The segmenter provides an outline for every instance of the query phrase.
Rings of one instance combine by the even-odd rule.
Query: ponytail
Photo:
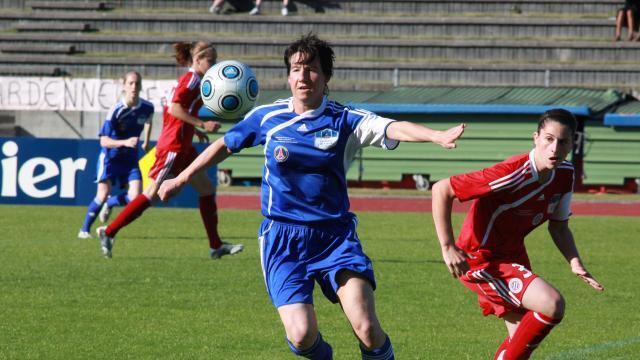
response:
[[[178,65],[185,66],[191,66],[194,58],[200,58],[207,56],[211,58],[215,64],[217,57],[217,52],[215,48],[212,44],[202,41],[197,42],[193,43],[184,42],[174,43],[173,46],[175,54],[175,58]]]

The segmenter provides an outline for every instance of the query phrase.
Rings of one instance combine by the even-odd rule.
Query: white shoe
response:
[[[226,255],[233,255],[241,252],[245,247],[241,244],[233,244],[222,242],[222,244],[219,248],[215,249],[210,249],[210,257],[213,259],[218,259]]]
[[[89,232],[80,230],[77,236],[80,239],[92,239],[92,235]]]
[[[249,15],[259,15],[260,13],[260,9],[258,7],[254,7],[249,13]]]
[[[221,7],[217,7],[213,5],[212,4],[209,8],[209,12],[213,14],[219,15],[220,14],[222,9]]]
[[[96,229],[96,232],[100,240],[102,253],[105,257],[110,258],[112,257],[112,250],[115,240],[114,238],[107,236],[105,232],[107,226],[103,226]]]
[[[288,16],[289,14],[288,9],[287,7],[283,7],[281,10],[282,17],[283,16]]]
[[[108,220],[110,216],[111,211],[111,207],[108,206],[106,201],[105,201],[102,206],[98,216],[99,220],[103,223],[106,223]]]

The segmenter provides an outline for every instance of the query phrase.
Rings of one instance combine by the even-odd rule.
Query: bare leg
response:
[[[634,15],[632,10],[628,10],[626,13],[627,17],[628,35],[627,40],[631,41],[632,40],[633,40],[635,21],[634,23]]]
[[[529,359],[530,355],[549,333],[555,325],[559,323],[564,315],[564,300],[558,291],[541,278],[536,278],[528,287],[522,299],[522,306],[529,311],[523,314],[509,313],[504,318],[509,336],[496,352],[495,359],[505,360],[520,359]]]
[[[541,313],[551,318],[557,319],[561,319],[564,315],[565,302],[561,294],[552,286],[542,278],[536,278],[528,287],[523,297],[522,302],[523,307],[529,310]]]
[[[142,181],[140,180],[133,180],[129,182],[128,189],[128,195],[129,199],[133,199],[139,195],[140,195],[142,188]]]
[[[622,24],[624,20],[624,12],[622,11],[618,11],[616,19],[615,37],[615,41],[619,41],[621,38],[621,34]]]
[[[338,273],[338,282],[340,286],[337,293],[344,312],[348,319],[356,336],[365,349],[368,350],[379,348],[383,346],[386,339],[386,335],[382,329],[375,312],[375,305],[373,291],[370,282],[358,274],[348,270]]]
[[[318,331],[317,320],[314,308],[311,304],[296,303],[282,306],[277,309],[284,326],[287,338],[292,345],[299,349],[306,349],[312,346],[318,335]]]

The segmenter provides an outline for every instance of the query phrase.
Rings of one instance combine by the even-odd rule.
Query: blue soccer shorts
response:
[[[102,153],[98,160],[97,166],[96,183],[103,182],[107,180],[111,181],[112,186],[118,184],[122,187],[125,187],[130,181],[142,179],[141,172],[139,168],[138,161],[135,159],[105,159]]]
[[[259,230],[259,239],[262,270],[267,290],[273,304],[277,308],[284,305],[298,303],[313,304],[314,281],[319,284],[326,298],[334,303],[338,302],[337,292],[338,288],[337,275],[341,270],[350,270],[364,276],[375,290],[376,285],[371,260],[363,251],[356,232],[357,222],[355,215],[351,214],[343,219],[324,222],[320,224],[306,225],[285,223],[267,219],[263,221]]]

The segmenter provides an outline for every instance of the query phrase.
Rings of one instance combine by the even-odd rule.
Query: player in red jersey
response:
[[[141,195],[132,200],[111,224],[97,229],[103,253],[106,257],[111,257],[114,238],[119,230],[133,221],[151,206],[151,202],[158,199],[157,192],[163,181],[178,174],[192,162],[198,155],[192,144],[194,133],[202,140],[208,140],[207,135],[196,128],[197,127],[207,132],[216,132],[220,127],[220,123],[215,121],[204,121],[198,118],[198,113],[203,104],[200,94],[200,81],[205,72],[216,62],[217,53],[213,45],[203,42],[174,44],[175,56],[178,65],[189,66],[189,70],[181,76],[171,94],[169,103],[164,106],[163,128],[156,146],[156,160],[149,173],[150,183]],[[209,240],[211,258],[215,259],[242,251],[243,245],[228,244],[221,241],[217,229],[218,220],[214,186],[203,170],[192,178],[191,184],[199,194],[199,204],[200,212]]]
[[[544,113],[533,136],[535,147],[531,152],[514,156],[487,169],[454,176],[438,182],[433,186],[433,216],[444,260],[452,275],[477,294],[484,315],[494,314],[504,319],[509,334],[496,351],[494,359],[528,359],[534,349],[563,317],[565,302],[558,290],[532,272],[524,242],[525,235],[549,219],[548,230],[555,244],[570,265],[572,272],[596,290],[602,291],[603,287],[585,268],[577,251],[572,233],[568,226],[574,179],[573,165],[565,159],[572,149],[577,124],[573,115],[564,109],[553,109]],[[475,199],[467,216],[457,242],[454,241],[451,219],[451,209],[454,198],[464,201]]]

